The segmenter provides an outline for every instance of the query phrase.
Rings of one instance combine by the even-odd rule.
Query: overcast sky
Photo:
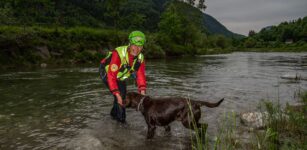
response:
[[[207,8],[204,12],[214,17],[231,31],[240,34],[247,35],[250,30],[253,30],[257,32],[264,27],[272,25],[277,25],[282,22],[297,19],[301,17],[307,16],[307,0],[207,0],[205,1]]]

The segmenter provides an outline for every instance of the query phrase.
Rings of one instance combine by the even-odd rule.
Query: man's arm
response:
[[[115,51],[112,52],[112,57],[110,62],[108,70],[109,70],[107,74],[107,79],[110,91],[115,95],[117,99],[119,104],[122,106],[123,106],[123,101],[121,97],[120,92],[118,89],[117,80],[117,76],[118,72],[121,62],[120,58],[117,52]]]
[[[140,66],[140,67],[136,73],[137,79],[136,79],[138,87],[139,94],[140,92],[141,94],[144,95],[146,94],[146,83],[145,68],[145,61],[143,61]]]

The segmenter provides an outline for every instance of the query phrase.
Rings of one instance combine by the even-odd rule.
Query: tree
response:
[[[122,5],[127,1],[125,0],[106,0],[104,1],[105,11],[104,15],[105,17],[105,21],[109,23],[112,27],[117,28],[118,26],[118,22],[120,18],[120,9]]]
[[[177,9],[173,2],[171,3],[164,12],[161,17],[161,20],[158,26],[159,26],[159,31],[163,36],[167,36],[168,37],[174,41],[180,41],[181,38],[180,38],[183,33],[183,27],[184,29],[183,23],[186,21],[184,17],[183,19],[183,16],[179,14]]]
[[[208,7],[204,4],[205,0],[199,0],[198,8],[203,11],[206,11],[204,10]]]
[[[282,31],[280,35],[281,41],[284,42],[289,39],[293,39],[293,30],[291,28],[285,27],[286,28],[282,29]]]
[[[133,30],[137,29],[140,30],[148,30],[153,31],[151,30],[157,29],[157,24],[160,19],[160,13],[156,10],[154,8],[155,4],[151,1],[147,0],[130,0],[125,3],[124,3],[120,9],[120,19],[118,24],[119,24],[120,29],[124,29]]]
[[[188,0],[188,3],[193,6],[195,5],[195,0]]]
[[[14,16],[13,17],[13,12],[11,7],[9,3],[6,3],[2,9],[0,6],[0,25],[8,25],[15,24],[16,22],[16,20]]]
[[[244,43],[244,46],[247,48],[252,48],[256,45],[257,41],[253,38],[250,38],[250,37],[246,39]]]
[[[196,17],[202,17],[195,14],[195,12],[186,13],[186,7],[192,7],[182,2],[174,2],[169,4],[164,12],[161,17],[159,24],[159,36],[160,42],[162,46],[165,50],[167,54],[171,53],[173,55],[177,55],[188,54],[192,55],[196,54],[197,48],[203,48],[204,43],[202,29],[197,19],[202,19]],[[192,15],[195,19],[192,21],[190,21]]]
[[[223,49],[227,47],[227,42],[225,37],[220,35],[219,35],[216,40],[216,46],[217,46]]]
[[[251,37],[255,35],[256,33],[254,30],[250,30],[248,34],[249,37]]]

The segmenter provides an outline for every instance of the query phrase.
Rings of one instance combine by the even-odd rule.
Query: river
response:
[[[127,125],[122,125],[111,119],[109,115],[113,99],[99,78],[97,66],[87,66],[61,67],[52,67],[13,71],[0,72],[0,149],[125,149],[190,149],[190,130],[184,128],[178,121],[171,124],[172,129],[171,134],[164,133],[164,128],[158,128],[154,140],[146,140],[147,127],[143,117],[140,113],[132,109],[127,109]],[[283,104],[294,103],[298,100],[299,93],[307,90],[307,53],[232,53],[230,54],[201,56],[190,58],[177,58],[161,60],[150,60],[146,61],[147,87],[147,95],[156,97],[173,96],[180,96],[192,99],[214,101],[224,97],[226,99],[219,107],[211,109],[202,106],[202,117],[201,121],[209,124],[208,132],[210,137],[214,137],[217,130],[217,125],[225,112],[241,112],[258,110],[259,102],[264,99]],[[128,91],[134,91],[138,90],[133,82],[129,80]],[[299,76],[301,80],[288,79],[295,75]]]

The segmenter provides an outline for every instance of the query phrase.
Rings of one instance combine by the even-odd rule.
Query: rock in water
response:
[[[46,68],[47,66],[47,64],[45,63],[41,63],[40,66],[42,68]]]
[[[289,74],[285,74],[281,76],[282,79],[295,80],[301,80],[302,78],[299,74],[295,73],[297,74],[293,74],[287,73]]]
[[[246,113],[241,113],[240,116],[241,122],[245,125],[256,129],[260,129],[265,127],[266,125],[265,121],[268,116],[268,113],[266,112],[244,112]]]

